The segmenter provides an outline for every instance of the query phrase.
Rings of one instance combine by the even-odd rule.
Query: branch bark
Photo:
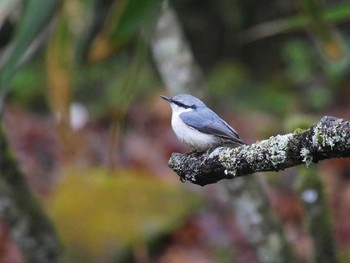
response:
[[[308,165],[326,159],[342,157],[350,157],[350,121],[345,120],[334,117],[325,116],[317,124],[302,132],[297,132],[284,135],[278,135],[251,145],[243,146],[235,148],[221,147],[209,150],[203,153],[194,152],[186,154],[177,153],[173,153],[169,161],[169,167],[173,169],[179,176],[182,181],[188,181],[203,186],[209,184],[215,183],[223,179],[232,179],[237,177],[251,174],[256,172],[273,171],[279,171],[284,169],[302,164]]]
[[[156,26],[152,43],[152,53],[159,72],[166,86],[173,95],[180,93],[186,93],[195,94],[200,97],[206,88],[203,74],[196,61],[184,35],[182,28],[176,14],[173,9],[169,4],[164,5]]]

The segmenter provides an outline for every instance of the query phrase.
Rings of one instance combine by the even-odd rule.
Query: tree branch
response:
[[[53,225],[49,219],[45,214],[39,203],[31,192],[25,179],[22,175],[17,163],[14,158],[11,151],[1,123],[0,124],[0,217],[2,221],[6,223],[9,228],[11,236],[21,249],[24,257],[28,263],[40,262],[43,263],[49,262],[51,263],[58,262],[60,253],[62,248]]]
[[[305,163],[307,165],[326,159],[341,157],[350,157],[350,122],[339,118],[326,116],[321,119],[317,124],[302,132],[291,133],[284,135],[278,135],[251,145],[243,146],[235,148],[221,147],[209,150],[203,153],[199,153],[195,152],[186,154],[177,153],[173,153],[169,161],[169,167],[173,169],[179,176],[182,181],[188,181],[202,186],[214,183],[223,179],[232,179],[237,177],[251,174],[256,172],[273,171],[278,171]]]
[[[171,94],[186,93],[202,95],[206,85],[205,83],[203,74],[197,63],[184,35],[183,30],[177,16],[172,7],[168,4],[164,5],[156,26],[152,43],[152,54],[159,72],[166,86]]]

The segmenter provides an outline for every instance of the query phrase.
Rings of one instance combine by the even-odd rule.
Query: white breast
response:
[[[220,143],[220,139],[212,135],[204,134],[193,128],[192,128],[184,123],[179,116],[182,112],[190,111],[193,109],[184,109],[180,108],[176,105],[172,106],[173,111],[172,118],[172,122],[171,120],[172,127],[178,139],[184,144],[193,148],[198,151],[203,151],[208,149]]]

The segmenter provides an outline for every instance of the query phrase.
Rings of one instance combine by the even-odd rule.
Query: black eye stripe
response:
[[[173,103],[174,103],[180,107],[187,108],[185,109],[189,108],[190,108],[190,107],[178,101],[174,101],[173,99]]]
[[[186,109],[190,108],[194,109],[197,107],[194,105],[190,105],[192,106],[186,105],[178,101],[173,100],[172,102],[179,106],[180,107],[182,107]]]

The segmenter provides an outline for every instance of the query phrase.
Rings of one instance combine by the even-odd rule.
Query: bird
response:
[[[226,122],[222,119],[212,110],[205,105],[200,99],[188,94],[179,94],[171,98],[161,95],[160,97],[170,103],[172,111],[171,125],[174,132],[179,140],[184,144],[192,148],[199,153],[218,146],[229,145],[234,145],[238,146],[247,144],[239,137],[237,132]]]

